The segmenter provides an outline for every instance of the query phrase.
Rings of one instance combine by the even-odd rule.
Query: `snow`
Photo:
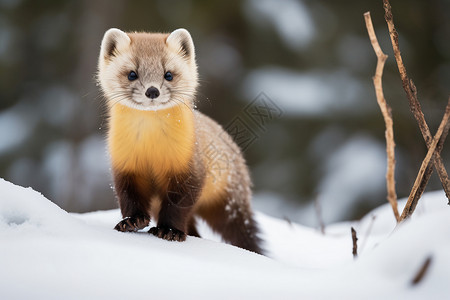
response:
[[[425,298],[444,299],[449,297],[448,273],[450,269],[450,210],[443,192],[429,192],[422,198],[412,219],[396,227],[391,209],[387,204],[376,209],[359,221],[334,224],[326,227],[325,234],[313,229],[257,213],[257,219],[261,226],[269,257],[261,256],[220,242],[203,224],[199,230],[205,239],[190,237],[183,243],[165,241],[145,233],[120,233],[111,229],[121,217],[118,210],[100,211],[83,214],[67,213],[37,192],[0,179],[0,292],[2,299],[118,299],[138,297],[142,299],[331,299],[421,299]],[[420,283],[414,287],[410,282],[429,255],[432,259],[429,269]],[[360,253],[357,259],[352,259],[350,229],[352,225],[358,233]],[[406,201],[400,201],[400,209]]]

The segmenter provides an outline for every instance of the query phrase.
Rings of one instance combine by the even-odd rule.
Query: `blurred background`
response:
[[[103,100],[95,81],[97,59],[102,36],[109,27],[117,27],[126,31],[171,31],[180,27],[187,28],[193,36],[201,80],[198,108],[225,126],[231,122],[262,92],[278,106],[283,113],[257,130],[257,137],[244,153],[252,173],[256,208],[268,214],[312,226],[319,225],[314,203],[319,203],[324,223],[359,218],[372,208],[386,202],[385,174],[386,162],[383,119],[377,105],[372,82],[376,61],[364,24],[363,13],[370,10],[382,50],[389,55],[383,78],[385,96],[393,111],[397,161],[396,176],[398,197],[408,196],[426,150],[420,131],[410,112],[397,70],[383,13],[382,0],[327,1],[323,0],[140,1],[0,0],[0,177],[17,184],[38,190],[65,210],[77,212],[116,208],[117,204],[110,186],[111,178],[105,141],[107,123]],[[395,24],[400,36],[400,46],[408,74],[415,82],[426,119],[433,135],[439,124],[449,95],[450,71],[450,2],[446,0],[392,1]],[[446,167],[450,168],[450,145],[445,146],[442,154]],[[426,190],[441,189],[438,178],[434,174]]]

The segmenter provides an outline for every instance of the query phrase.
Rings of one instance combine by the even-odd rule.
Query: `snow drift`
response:
[[[326,233],[261,214],[257,215],[270,257],[265,257],[219,242],[205,225],[200,230],[204,239],[190,237],[183,243],[165,241],[143,232],[135,233],[120,233],[112,229],[121,216],[118,210],[76,214],[67,213],[32,189],[20,187],[0,179],[0,294],[2,299],[130,299],[136,297],[143,299],[338,299],[422,298],[444,299],[450,296],[448,278],[450,267],[450,211],[443,192],[428,193],[421,200],[413,218],[400,226],[396,227],[390,207],[385,205],[373,211],[360,221],[336,224],[326,228]],[[431,263],[422,280],[415,286],[411,281],[427,257],[431,257]],[[351,225],[358,231],[359,258],[355,260],[351,254],[352,244],[350,232]]]

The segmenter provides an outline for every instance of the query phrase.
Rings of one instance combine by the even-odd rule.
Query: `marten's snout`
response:
[[[149,98],[153,99],[157,98],[160,94],[159,90],[156,87],[152,86],[150,88],[149,87],[145,93],[145,95]]]

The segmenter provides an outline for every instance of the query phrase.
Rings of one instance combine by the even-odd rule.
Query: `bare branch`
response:
[[[441,138],[436,148],[435,154],[436,153],[440,153],[442,151],[443,145],[446,139],[449,132],[450,126],[450,124],[447,124],[447,127],[445,128]],[[450,205],[450,198],[448,198],[448,205]],[[447,182],[448,184],[448,179]]]
[[[419,187],[423,185],[423,177],[425,172],[428,168],[431,158],[436,155],[435,151],[438,144],[445,130],[448,134],[449,127],[450,111],[450,96],[449,98],[444,116],[438,129],[436,134],[433,139],[431,143],[426,156],[422,163],[414,184],[405,207],[400,218],[400,222],[411,216],[417,204],[421,194]]]
[[[386,175],[387,189],[388,194],[387,199],[391,205],[396,220],[399,221],[399,214],[397,204],[397,196],[395,188],[395,148],[392,113],[391,115],[391,109],[385,100],[382,85],[382,76],[385,62],[387,58],[387,55],[383,53],[379,45],[373,26],[370,14],[370,12],[366,12],[364,16],[369,37],[377,58],[376,72],[373,78],[377,101],[383,116],[386,128],[385,135],[386,141],[387,163],[387,171]]]
[[[418,124],[424,139],[428,148],[430,148],[432,136],[423,114],[420,104],[417,98],[417,91],[413,81],[408,78],[402,59],[399,46],[398,34],[394,26],[392,11],[389,0],[383,0],[383,4],[385,12],[385,19],[388,26],[395,57],[404,89],[406,93],[409,102],[409,106]],[[450,204],[450,184],[449,177],[442,161],[439,151],[437,151],[433,157],[433,164],[437,171],[444,190]],[[432,172],[431,166],[424,178],[426,184]]]

